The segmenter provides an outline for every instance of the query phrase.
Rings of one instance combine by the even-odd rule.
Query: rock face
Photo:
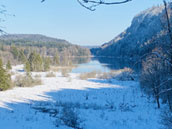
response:
[[[91,49],[91,51],[94,55],[99,56],[119,57],[121,57],[132,58],[141,56],[145,53],[152,51],[152,49],[154,49],[158,41],[158,45],[163,43],[161,42],[168,41],[168,38],[167,33],[165,28],[166,26],[166,21],[164,7],[162,4],[161,6],[159,6],[153,7],[142,12],[135,16],[132,21],[131,26],[129,27],[123,32],[109,42],[104,44],[99,48]],[[172,3],[169,3],[168,6],[170,8],[172,7]],[[168,12],[171,14],[171,11]]]

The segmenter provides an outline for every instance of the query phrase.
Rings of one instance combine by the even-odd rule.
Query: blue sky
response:
[[[121,5],[105,6],[99,6],[96,11],[92,12],[82,7],[78,4],[76,0],[48,0],[44,3],[39,2],[42,0],[0,0],[1,4],[5,5],[7,10],[9,14],[14,14],[15,17],[11,16],[7,16],[3,17],[6,21],[0,24],[5,27],[5,31],[9,33],[30,34],[42,34],[56,38],[65,39],[74,44],[85,45],[100,45],[110,40],[126,29],[131,23],[132,18],[141,11],[156,5],[162,4],[162,0],[133,0],[132,2]]]

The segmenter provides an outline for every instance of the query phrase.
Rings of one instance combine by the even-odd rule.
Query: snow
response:
[[[56,77],[49,78],[45,77],[46,73],[42,71],[42,73],[32,73],[33,76],[40,74],[44,85],[26,88],[16,88],[6,91],[0,92],[0,125],[1,129],[65,129],[72,129],[62,124],[57,127],[55,126],[55,122],[59,117],[52,117],[50,114],[41,112],[35,109],[35,107],[55,108],[60,109],[63,104],[66,104],[75,107],[78,113],[79,117],[83,120],[82,125],[84,129],[150,129],[157,129],[161,127],[159,117],[160,112],[156,107],[156,105],[151,98],[147,98],[141,91],[139,87],[139,83],[135,81],[128,81],[106,80],[97,79],[95,78],[87,80],[80,80],[77,73],[70,73],[70,77],[62,77],[60,73],[55,73]],[[24,73],[17,71],[24,66],[20,66],[15,66],[12,71],[19,75]],[[13,75],[13,79],[16,77]]]

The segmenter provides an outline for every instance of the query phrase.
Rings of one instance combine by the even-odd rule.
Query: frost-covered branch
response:
[[[154,91],[155,88],[160,88],[170,81],[172,81],[172,78],[170,78],[166,80],[161,83],[156,87],[151,89],[150,92]]]
[[[160,92],[157,96],[162,95],[160,94],[166,93],[170,91],[172,91],[172,88],[168,88],[170,89],[166,89]]]

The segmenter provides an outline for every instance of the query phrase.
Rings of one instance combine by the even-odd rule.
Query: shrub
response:
[[[168,110],[165,109],[161,114],[161,123],[164,125],[165,129],[172,129],[172,112]]]
[[[22,76],[20,74],[18,77],[17,75],[14,82],[15,86],[20,87],[28,87],[32,86],[41,85],[42,83],[43,82],[39,79],[34,79],[29,75]]]
[[[89,78],[95,78],[97,74],[97,71],[92,71],[94,72],[83,73],[79,75],[79,78],[83,80],[85,80]]]
[[[125,81],[134,80],[134,79],[133,75],[134,77],[133,72],[132,70],[128,68],[123,68],[125,69],[116,70],[112,70],[109,72],[104,73],[98,77],[101,79],[114,79],[122,81]]]
[[[63,77],[69,77],[69,72],[72,70],[68,68],[63,68],[62,70],[61,68],[61,73]]]
[[[64,106],[66,107],[63,107],[60,118],[64,124],[70,127],[77,129],[81,129],[80,125],[81,121],[81,119],[79,117],[77,112],[72,108],[68,106]]]
[[[41,75],[40,74],[36,74],[35,77],[36,78],[41,78]]]
[[[50,72],[46,74],[46,77],[56,77],[56,75],[52,72]]]
[[[51,66],[50,69],[52,71],[58,72],[59,71],[59,67],[57,66]]]
[[[110,79],[112,76],[110,72],[106,72],[102,73],[102,74],[98,76],[98,78],[103,79]]]
[[[116,75],[113,76],[113,78],[121,81],[127,81],[134,80],[133,75],[133,71],[132,70],[128,68],[124,68],[124,69],[119,70]]]

